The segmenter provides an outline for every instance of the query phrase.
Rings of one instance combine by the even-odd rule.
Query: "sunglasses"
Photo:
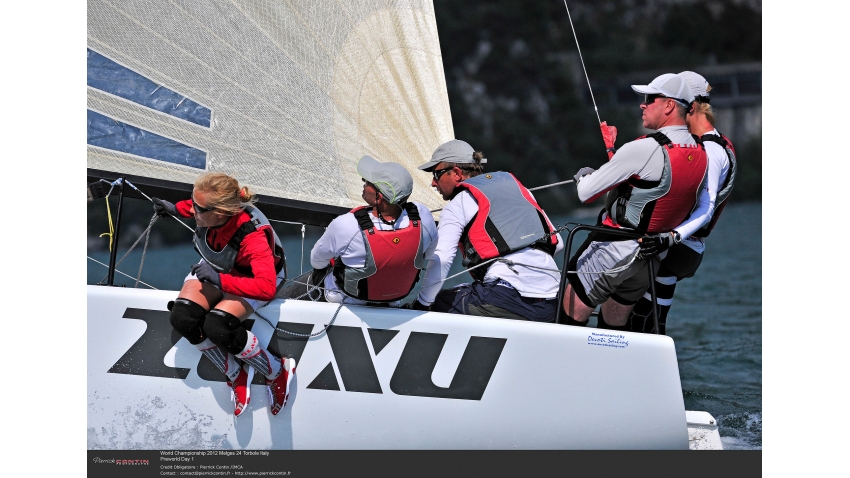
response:
[[[432,171],[434,181],[439,181],[440,177],[447,172],[455,168],[455,166],[451,166],[453,167],[449,167],[437,170],[436,169]]]
[[[645,94],[644,96],[644,100],[641,104],[649,105],[655,102],[657,99],[662,98],[666,98],[668,97],[658,94]]]
[[[659,94],[644,94],[644,100],[641,104],[645,105],[649,105],[654,103],[658,98],[666,99],[670,99],[679,103],[689,108],[690,108],[690,104],[684,100],[677,98],[669,97]]]
[[[201,207],[192,197],[191,201],[192,201],[193,208],[197,213],[202,214],[211,211],[215,209],[214,207],[207,207],[209,208]]]

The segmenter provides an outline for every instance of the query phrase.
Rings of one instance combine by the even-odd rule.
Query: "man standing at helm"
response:
[[[531,194],[512,174],[504,172],[484,173],[482,164],[487,160],[464,141],[452,140],[438,147],[430,160],[418,168],[433,174],[432,184],[448,203],[442,210],[438,231],[439,237],[436,251],[427,268],[420,293],[412,308],[443,312],[547,322],[553,322],[557,311],[557,296],[560,274],[552,255],[563,248],[563,242],[548,219]],[[464,263],[475,282],[440,291],[460,245]]]
[[[382,163],[369,156],[362,156],[356,168],[363,181],[363,198],[367,205],[359,207],[333,220],[311,251],[311,263],[315,270],[310,282],[314,284],[323,283],[325,300],[329,302],[352,304],[381,304],[398,307],[401,300],[412,291],[436,246],[437,230],[432,214],[424,204],[406,201],[412,192],[413,182],[411,175],[402,165],[390,162]]]
[[[641,104],[643,127],[658,131],[624,145],[598,171],[588,167],[580,169],[575,176],[579,198],[584,203],[592,202],[608,192],[601,225],[612,228],[628,228],[642,233],[668,235],[674,243],[682,242],[676,228],[692,213],[701,214],[708,210],[708,193],[705,187],[707,162],[705,150],[687,130],[686,117],[694,97],[689,86],[683,78],[674,74],[665,74],[656,78],[648,85],[631,85],[634,91],[645,96]],[[649,266],[657,270],[659,261],[641,254],[639,241],[614,234],[592,232],[568,263],[568,283],[565,290],[563,304],[569,325],[585,326],[594,308],[602,305],[597,327],[625,330],[629,313],[649,287]]]
[[[704,238],[709,235],[721,213],[732,190],[737,170],[737,160],[732,143],[715,129],[714,113],[710,104],[711,87],[704,77],[694,72],[687,71],[678,73],[689,85],[694,96],[691,112],[687,116],[687,125],[690,132],[700,137],[704,144],[708,157],[708,168],[707,185],[710,201],[708,210],[703,214],[693,214],[682,224],[674,229],[681,234],[682,242],[676,245],[669,234],[660,234],[643,238],[641,242],[641,249],[646,254],[657,254],[668,251],[660,266],[656,279],[655,288],[658,302],[657,306],[659,329],[658,333],[665,334],[667,316],[671,306],[676,283],[686,278],[693,277],[701,262],[705,248]],[[650,319],[653,304],[651,296],[648,292],[637,303],[631,317],[631,330],[638,332],[651,332],[654,324]]]

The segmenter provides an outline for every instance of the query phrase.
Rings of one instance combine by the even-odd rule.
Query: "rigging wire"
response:
[[[303,274],[304,251],[305,245],[305,240],[306,224],[302,223],[280,220],[269,219],[270,222],[276,222],[295,225],[301,225],[301,239],[302,237],[301,246],[300,269],[300,273]]]
[[[108,265],[94,259],[89,256],[86,256],[88,259],[96,263],[108,268],[109,267]],[[116,268],[115,271],[131,279],[137,279],[125,273],[121,271]],[[153,286],[142,281],[137,281],[140,283],[154,290],[158,290],[157,288]]]
[[[549,184],[528,189],[528,191],[534,191],[565,184],[574,183],[575,181],[573,178],[572,180],[568,180]],[[431,214],[432,213],[440,211],[445,208],[438,208],[439,209],[430,210]]]
[[[140,190],[128,180],[124,179],[124,182],[132,187],[136,191],[138,192],[148,200],[153,203],[153,199]],[[168,215],[176,220],[186,228],[194,233],[194,229],[175,216],[170,214]],[[120,177],[118,181],[121,181]]]
[[[149,237],[149,233],[158,216],[155,213],[149,225],[142,233],[122,257],[119,261],[116,262],[115,267],[117,267],[133,250],[138,244],[142,237]],[[145,245],[145,249],[142,256],[139,272],[139,278],[136,278],[137,282],[140,277],[141,273],[141,266],[143,265],[146,252],[147,248],[147,239]],[[108,275],[99,281],[98,284],[100,284],[107,279]]]
[[[564,4],[567,11],[569,22],[573,33],[577,48],[580,60],[586,79],[592,101],[597,118],[600,124],[602,123],[592,90],[588,75],[585,66],[578,41],[574,26],[566,0],[564,0]]]

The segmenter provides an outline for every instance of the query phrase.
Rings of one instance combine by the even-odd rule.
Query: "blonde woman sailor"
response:
[[[153,197],[156,214],[195,218],[197,225],[193,239],[195,247],[202,257],[201,261],[193,265],[176,300],[171,307],[170,321],[174,329],[200,350],[228,379],[235,404],[234,415],[239,416],[250,402],[250,384],[254,370],[264,375],[271,394],[271,412],[274,416],[285,406],[296,364],[293,358],[278,358],[266,350],[254,334],[242,326],[242,322],[249,317],[260,304],[273,298],[278,284],[285,278],[285,259],[280,241],[266,218],[253,204],[255,198],[246,186],[240,187],[236,179],[221,173],[207,173],[196,179],[191,198],[175,204]]]

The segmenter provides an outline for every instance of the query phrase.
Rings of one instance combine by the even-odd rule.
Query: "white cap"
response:
[[[648,85],[631,85],[632,89],[639,94],[659,94],[669,98],[677,100],[689,108],[694,100],[694,95],[688,82],[681,76],[672,73],[668,73],[657,77]]]
[[[358,163],[357,168],[358,173],[367,181],[373,184],[381,193],[387,201],[393,204],[403,204],[412,193],[413,185],[413,180],[411,175],[402,165],[392,162],[388,162],[382,163],[367,155],[361,158]]]
[[[695,98],[700,97],[706,99],[710,98],[710,94],[708,90],[710,86],[706,79],[702,76],[692,71],[684,71],[677,74],[684,78],[686,82],[690,87]]]
[[[476,163],[473,156],[475,151],[469,144],[464,141],[455,139],[447,142],[439,146],[432,155],[431,160],[424,164],[419,166],[418,169],[429,172],[441,162],[447,162],[459,164],[472,164]],[[487,163],[487,158],[482,158],[480,163]]]

